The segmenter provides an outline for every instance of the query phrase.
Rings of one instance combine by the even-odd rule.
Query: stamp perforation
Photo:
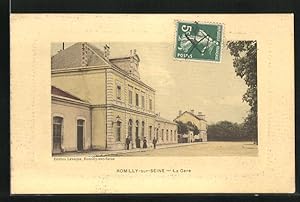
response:
[[[176,19],[175,21],[174,19],[175,31],[175,40],[173,48],[174,48],[173,56],[173,60],[180,61],[203,62],[220,63],[221,63],[222,59],[222,53],[224,45],[224,23],[217,22],[201,21],[196,21],[182,20]],[[179,23],[193,24],[197,24],[201,26],[214,25],[217,27],[218,32],[217,33],[216,32],[218,41],[214,40],[216,45],[215,46],[215,53],[218,58],[218,60],[214,59],[210,59],[204,58],[196,59],[192,58],[189,54],[186,54],[184,58],[182,57],[176,57],[177,50],[178,46]],[[194,40],[195,44],[192,40],[188,39],[193,45],[192,49],[196,49],[200,54],[200,51],[198,47],[197,49],[197,44],[202,42],[199,40]],[[202,53],[204,56],[203,52],[209,47],[208,43],[211,43],[212,38],[207,34],[209,37],[209,41],[207,38],[206,42],[207,44]],[[202,33],[206,34],[205,32]],[[220,42],[219,43],[219,44],[216,43]],[[220,31],[218,30],[221,29]],[[195,35],[197,38],[196,34]]]

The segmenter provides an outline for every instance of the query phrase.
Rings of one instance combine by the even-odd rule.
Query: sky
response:
[[[122,42],[120,43],[114,42],[112,43],[107,43],[110,47],[111,54],[110,55],[111,58],[129,55],[130,49],[136,49],[140,59],[139,69],[141,80],[156,90],[155,101],[155,109],[157,114],[159,111],[162,117],[172,120],[178,116],[179,110],[185,111],[189,111],[193,109],[196,113],[201,112],[206,115],[207,123],[214,123],[225,120],[241,123],[246,116],[250,108],[247,103],[242,102],[242,96],[246,91],[247,87],[243,79],[236,76],[232,62],[232,57],[224,46],[222,52],[221,62],[217,63],[200,61],[181,61],[173,59],[174,48],[172,43],[158,43]],[[51,54],[53,55],[62,48],[62,44],[52,44]],[[102,50],[105,43],[92,43]],[[66,48],[74,43],[65,43]]]

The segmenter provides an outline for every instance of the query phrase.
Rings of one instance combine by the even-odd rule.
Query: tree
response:
[[[177,130],[179,134],[187,134],[189,129],[188,128],[187,124],[182,123],[184,122],[179,121],[175,122],[177,123]]]
[[[191,132],[192,130],[194,135],[198,135],[200,132],[197,126],[191,122],[189,121],[188,120],[187,125],[189,130],[190,130]]]
[[[236,75],[240,77],[245,80],[245,82],[248,87],[246,93],[243,95],[242,100],[248,103],[250,107],[250,111],[244,121],[244,128],[246,132],[250,134],[255,144],[258,144],[257,131],[257,41],[230,41],[227,43],[227,47],[230,51],[230,53],[233,57],[233,65],[235,69]]]
[[[212,124],[208,125],[208,131],[207,129],[208,139],[211,141],[248,141],[252,139],[252,138],[249,134],[244,132],[244,125],[242,122],[241,124],[229,122],[230,121],[221,121],[214,124]]]

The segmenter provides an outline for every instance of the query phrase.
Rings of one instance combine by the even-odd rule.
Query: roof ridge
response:
[[[200,120],[204,120],[205,121],[207,120],[203,119],[200,118],[196,115],[186,110],[187,111],[185,111],[179,115],[174,119],[174,121],[184,114],[185,113],[187,113],[193,116],[197,119]]]
[[[82,42],[85,43],[91,48],[95,51],[95,50],[99,51],[102,55],[103,57],[104,53],[100,48],[99,48],[93,44],[88,42]]]

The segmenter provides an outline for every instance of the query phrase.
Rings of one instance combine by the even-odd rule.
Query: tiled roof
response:
[[[75,100],[84,102],[84,101],[77,97],[69,93],[58,88],[54,86],[51,86],[51,94],[54,95],[55,95],[68,98],[73,99]]]
[[[66,69],[70,68],[81,67],[82,51],[82,42],[78,42],[67,48],[58,52],[58,53],[51,57],[51,69]],[[88,66],[93,66],[106,64],[103,54],[103,53],[100,49],[89,43],[86,43],[86,44],[90,51],[87,52],[87,60]]]
[[[182,115],[186,113],[196,118],[196,119],[205,121],[207,120],[203,119],[200,118],[196,115],[188,111],[183,112],[181,115],[180,115],[175,118],[174,121],[176,121],[176,119],[177,119],[182,116]]]
[[[97,53],[97,55],[104,57],[104,52],[102,51],[98,48],[92,44],[90,43],[86,43],[88,47],[90,47],[93,51]]]
[[[51,70],[63,70],[71,68],[77,68],[82,66],[81,62],[82,58],[82,42],[78,42],[69,47],[65,49],[60,51],[56,54],[51,57]],[[116,64],[115,62],[111,62],[121,59],[122,61],[122,58],[118,58],[110,59],[108,60],[104,58],[104,52],[91,43],[85,43],[88,48],[87,59],[87,66],[95,66],[106,65],[108,64],[115,67],[120,71],[125,74],[129,74],[128,73],[125,69],[121,67],[121,64]],[[141,81],[133,77],[130,77],[133,79],[144,86],[153,91],[156,91],[153,88]],[[135,56],[139,59],[137,55]]]

